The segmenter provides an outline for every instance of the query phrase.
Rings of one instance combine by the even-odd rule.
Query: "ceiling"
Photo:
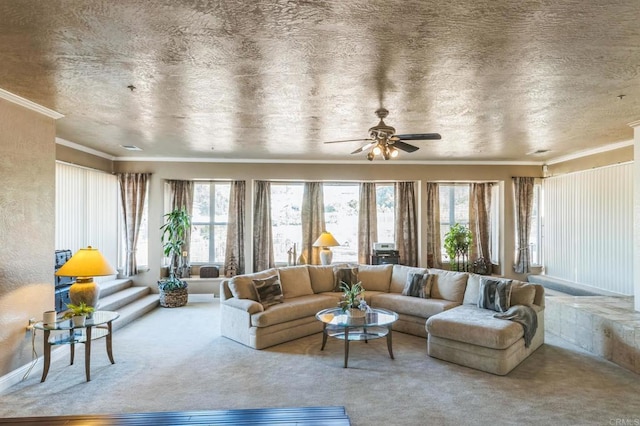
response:
[[[640,10],[637,0],[600,1],[568,0],[449,0],[443,3],[420,0],[379,1],[363,0],[248,0],[244,1],[108,0],[0,1],[0,88],[64,114],[57,124],[57,137],[120,158],[176,158],[278,161],[349,160],[366,161],[365,154],[350,155],[361,143],[323,144],[331,140],[368,138],[368,129],[378,123],[375,112],[380,106],[390,110],[385,122],[401,133],[439,132],[442,141],[411,141],[421,149],[389,161],[474,161],[541,162],[633,139],[628,123],[640,119]],[[127,151],[120,145],[135,145],[143,151]]]

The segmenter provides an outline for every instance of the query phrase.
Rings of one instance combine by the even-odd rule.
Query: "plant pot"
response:
[[[346,312],[348,317],[355,318],[362,318],[366,316],[366,311],[356,308],[349,308]]]
[[[84,327],[86,318],[84,315],[76,315],[72,317],[72,322],[75,328],[76,327]]]
[[[163,307],[167,307],[171,308],[176,307],[180,307],[186,305],[188,300],[188,295],[187,288],[180,288],[178,289],[170,290],[166,290],[160,289],[159,291],[160,305]]]

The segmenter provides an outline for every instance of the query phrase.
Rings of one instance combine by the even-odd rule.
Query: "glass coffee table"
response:
[[[344,361],[344,368],[348,367],[349,345],[349,341],[365,341],[387,337],[387,345],[390,358],[394,359],[392,348],[392,325],[398,318],[398,314],[389,310],[374,308],[369,308],[365,316],[358,318],[349,316],[339,307],[322,310],[316,314],[316,318],[323,323],[323,340],[321,350],[324,350],[328,336],[345,341],[344,350],[345,354]]]

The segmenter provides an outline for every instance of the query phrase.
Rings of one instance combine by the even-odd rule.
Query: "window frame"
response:
[[[213,219],[207,222],[194,220],[194,216],[192,213],[191,230],[191,238],[193,238],[195,229],[199,226],[209,226],[209,246],[208,261],[195,261],[190,257],[190,265],[213,265],[220,266],[224,265],[224,259],[216,261],[215,256],[216,241],[215,236],[215,226],[225,226],[228,228],[229,219],[227,210],[226,217],[226,222],[218,221],[216,219],[215,199],[216,195],[216,185],[230,185],[230,181],[194,181],[194,195],[196,190],[195,185],[209,185],[209,218]],[[195,196],[191,208],[195,208]],[[189,244],[192,245],[192,239]]]

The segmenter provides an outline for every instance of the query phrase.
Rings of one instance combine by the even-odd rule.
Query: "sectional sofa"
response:
[[[481,276],[468,273],[394,265],[302,265],[271,269],[252,274],[239,275],[220,283],[221,334],[226,337],[256,349],[262,349],[322,331],[322,323],[315,318],[315,314],[323,309],[337,306],[343,292],[336,292],[336,270],[348,267],[357,270],[357,278],[365,289],[365,300],[372,307],[389,309],[398,313],[399,319],[393,326],[393,330],[427,338],[427,351],[430,356],[500,375],[507,374],[544,342],[544,291],[543,286],[515,281],[511,282],[511,305],[525,305],[531,307],[537,320],[537,331],[526,343],[524,328],[520,323],[494,317],[495,311],[478,307]],[[283,302],[265,307],[259,302],[254,283],[276,276],[280,279]],[[402,294],[408,279],[415,273],[432,275],[430,298],[414,297]]]

